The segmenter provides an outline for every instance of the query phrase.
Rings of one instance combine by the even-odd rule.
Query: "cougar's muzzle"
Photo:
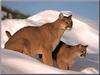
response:
[[[80,57],[84,58],[85,56],[86,58],[86,53],[82,53],[81,55],[80,53]]]

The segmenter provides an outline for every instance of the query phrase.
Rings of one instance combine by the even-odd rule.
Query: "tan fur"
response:
[[[79,44],[74,46],[63,44],[60,48],[58,54],[57,52],[57,57],[56,61],[57,59],[57,64],[59,68],[64,69],[65,69],[69,70],[72,66],[74,63],[76,57],[85,57],[86,56],[86,52],[87,44],[86,46]]]
[[[53,63],[52,56],[52,49],[55,48],[60,39],[64,32],[67,28],[72,28],[72,24],[71,15],[68,17],[63,16],[63,15],[64,14],[60,13],[59,17],[55,22],[51,23],[47,23],[42,26],[38,27],[28,26],[23,28],[18,31],[6,42],[5,47],[6,49],[10,49],[26,54],[33,57],[37,54],[42,54],[42,58],[44,63],[50,65],[54,64]],[[8,36],[9,38],[9,35]]]

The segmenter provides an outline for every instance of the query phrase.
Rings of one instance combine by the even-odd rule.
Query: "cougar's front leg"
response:
[[[66,65],[66,69],[69,70],[70,70],[70,66],[68,65]]]
[[[57,64],[59,68],[65,70],[66,68],[66,64],[63,62],[65,61],[63,61],[58,58],[57,59]]]
[[[69,70],[71,69],[72,65],[73,64],[68,64],[67,66],[66,64],[66,69]]]
[[[43,63],[44,63],[51,66],[53,65],[52,52],[49,50],[44,50],[43,53],[42,57],[43,56],[42,60],[43,58]]]
[[[69,70],[71,69],[73,64],[74,64],[74,61],[72,61],[68,64],[67,65],[66,67],[68,71]]]

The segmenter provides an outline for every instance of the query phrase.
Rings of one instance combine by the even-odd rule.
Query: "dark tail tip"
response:
[[[9,31],[5,31],[8,38],[11,38],[11,35]]]

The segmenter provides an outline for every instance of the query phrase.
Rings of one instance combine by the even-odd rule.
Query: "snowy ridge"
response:
[[[42,12],[40,12],[37,14],[28,18],[29,20],[43,22],[52,22],[56,20],[57,19],[60,12],[62,13],[64,12],[52,10],[46,10]],[[67,16],[71,14],[71,11],[66,11],[66,15],[65,13],[64,16]]]
[[[5,43],[8,39],[5,33],[6,30],[10,31],[13,35],[16,31],[25,26],[40,26],[45,23],[50,22],[51,22],[55,21],[58,17],[59,13],[61,12],[65,13],[63,14],[67,16],[71,14],[73,15],[72,21],[73,19],[73,29],[70,31],[65,31],[65,32],[61,39],[63,41],[67,44],[71,44],[74,45],[80,43],[84,44],[89,45],[88,49],[87,53],[88,52],[86,59],[77,59],[75,64],[73,65],[72,70],[74,71],[95,74],[99,73],[99,66],[98,68],[99,64],[99,36],[98,32],[99,33],[98,29],[95,28],[96,25],[97,27],[96,23],[90,22],[89,23],[87,19],[86,18],[87,22],[82,21],[83,18],[80,18],[72,13],[73,12],[67,11],[60,11],[51,10],[47,10],[43,11],[26,19],[11,19],[5,20],[1,22],[1,47],[3,48]],[[8,70],[7,71],[7,68],[12,65],[10,63],[6,64],[7,62],[5,58],[2,59],[5,61],[6,61],[4,65],[2,65],[7,67],[3,69],[6,69],[7,72]],[[71,71],[72,72],[68,72],[65,74],[75,73]],[[44,71],[46,70],[45,68],[43,72],[40,73],[46,72]],[[17,68],[17,66],[16,66],[12,68]],[[28,73],[32,72],[31,71],[27,72]],[[17,72],[15,73],[17,73],[21,72],[19,71]],[[33,64],[35,63],[31,64],[31,65],[35,65]],[[24,67],[28,67],[30,66],[26,66]],[[6,52],[5,50],[2,51]],[[37,61],[32,60],[35,62]],[[36,70],[40,67],[37,66],[38,68]],[[23,70],[22,73],[24,73]],[[26,64],[28,64],[27,62]],[[41,67],[43,66],[39,66]],[[31,69],[33,69],[32,67]],[[13,70],[12,72],[14,72]],[[8,73],[9,73],[8,71],[7,74]],[[56,71],[55,73],[57,73]],[[12,57],[11,58],[12,60]],[[38,66],[38,63],[37,64]],[[82,65],[79,65],[80,64]],[[34,71],[35,73],[35,70]]]
[[[73,73],[80,74],[86,74],[83,72],[84,73],[80,72],[71,71],[61,70],[56,68],[46,65],[43,64],[39,61],[35,59],[21,53],[15,51],[3,49],[1,49],[2,63],[2,68],[0,67],[3,73],[1,74],[8,74],[6,73],[14,74],[12,73],[17,74],[42,74],[40,73],[45,74],[49,74],[47,73],[52,74],[75,74]],[[7,68],[8,67],[10,68]]]

